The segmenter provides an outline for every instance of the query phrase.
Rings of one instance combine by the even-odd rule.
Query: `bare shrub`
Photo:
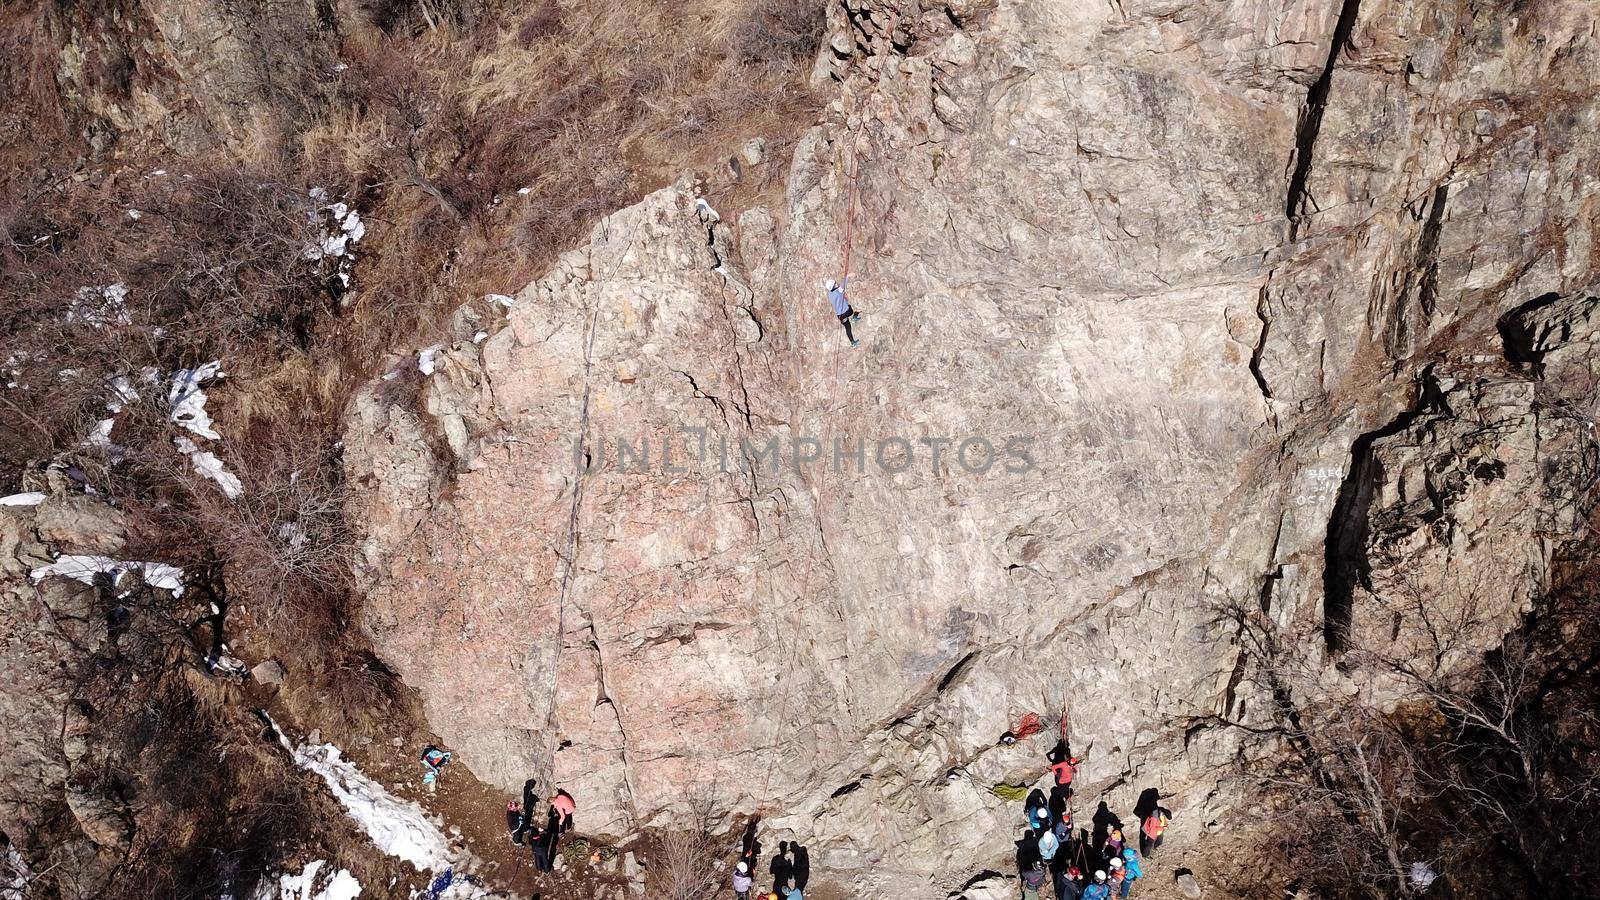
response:
[[[775,0],[769,3],[758,3],[749,8],[735,30],[733,40],[738,60],[745,65],[764,65],[786,70],[793,70],[809,64],[820,48],[825,32],[825,18],[822,5],[811,0]]]
[[[708,900],[720,892],[722,868],[727,846],[728,815],[716,807],[712,790],[693,790],[689,810],[682,826],[657,830],[650,837],[648,853],[648,895],[666,900]]]
[[[1307,729],[1313,752],[1294,759],[1288,769],[1267,780],[1287,802],[1275,814],[1267,827],[1280,857],[1294,860],[1294,870],[1303,880],[1337,892],[1349,886],[1370,886],[1387,895],[1409,896],[1412,890],[1408,878],[1410,863],[1417,858],[1405,836],[1413,823],[1422,818],[1430,798],[1413,743],[1394,723],[1359,703],[1306,717],[1316,723]]]

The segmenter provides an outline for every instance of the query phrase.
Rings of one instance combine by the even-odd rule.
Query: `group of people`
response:
[[[1049,796],[1037,788],[1029,794],[1025,807],[1027,827],[1017,845],[1017,866],[1024,900],[1038,900],[1046,882],[1051,884],[1056,900],[1105,900],[1128,897],[1135,882],[1144,876],[1141,858],[1149,858],[1161,844],[1172,813],[1160,805],[1159,793],[1152,788],[1143,794],[1134,812],[1139,819],[1138,852],[1128,843],[1121,820],[1102,801],[1092,820],[1093,831],[1075,827],[1071,807],[1072,785],[1080,759],[1072,754],[1063,735],[1049,754],[1050,769],[1054,777]]]
[[[809,851],[796,841],[781,841],[778,852],[771,861],[769,869],[772,890],[759,900],[804,900],[804,890],[809,879]],[[732,879],[732,887],[737,900],[752,900],[754,896],[761,846],[757,836],[758,818],[753,818],[747,824],[741,841],[739,857],[735,864]]]
[[[507,804],[506,819],[511,842],[530,847],[535,867],[538,871],[552,872],[561,835],[571,829],[576,808],[575,800],[567,791],[559,789],[548,799],[544,815],[539,815],[537,797],[535,792],[536,780],[530,778],[524,782],[522,802],[511,801]]]

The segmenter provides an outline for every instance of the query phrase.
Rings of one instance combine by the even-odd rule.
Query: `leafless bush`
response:
[[[819,50],[825,31],[824,5],[816,0],[773,0],[769,2],[753,4],[734,31],[734,44],[739,61],[747,65],[765,65],[791,71],[808,64]]]
[[[1268,825],[1276,855],[1307,884],[1330,896],[1403,895],[1415,889],[1409,878],[1412,863],[1428,862],[1454,890],[1495,882],[1501,896],[1564,896],[1581,894],[1600,877],[1600,863],[1550,835],[1585,834],[1600,826],[1600,707],[1600,590],[1588,548],[1578,548],[1575,563],[1560,562],[1561,577],[1527,622],[1491,650],[1485,637],[1501,608],[1467,582],[1429,589],[1391,583],[1387,602],[1406,623],[1407,640],[1349,650],[1340,661],[1346,677],[1366,687],[1337,703],[1305,699],[1326,695],[1325,673],[1270,619],[1248,604],[1233,605],[1220,619],[1235,624],[1255,680],[1270,696],[1268,721],[1198,717],[1246,729],[1268,740],[1281,738],[1293,753],[1262,782],[1284,807]]]
[[[1315,723],[1306,730],[1313,748],[1309,757],[1300,757],[1266,783],[1288,801],[1268,826],[1281,858],[1292,860],[1292,868],[1301,878],[1328,889],[1372,887],[1382,895],[1409,896],[1412,890],[1408,877],[1410,864],[1417,859],[1405,836],[1411,824],[1424,817],[1430,799],[1414,745],[1392,722],[1358,703],[1303,718]]]
[[[719,892],[728,843],[726,836],[728,817],[715,806],[713,790],[695,790],[690,801],[690,810],[682,827],[660,829],[652,834],[648,854],[649,895],[667,900],[708,900]]]

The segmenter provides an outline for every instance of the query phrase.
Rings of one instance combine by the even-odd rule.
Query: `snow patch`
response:
[[[396,798],[380,784],[364,775],[351,763],[343,759],[338,748],[331,744],[303,745],[294,751],[295,762],[302,768],[320,775],[349,815],[365,832],[380,851],[410,863],[418,871],[451,869],[448,841],[417,804]]]
[[[213,422],[205,408],[208,398],[202,386],[223,374],[220,360],[215,360],[192,369],[181,369],[172,374],[169,395],[169,417],[171,421],[201,437],[217,441],[220,437],[213,426]]]
[[[180,435],[173,438],[178,450],[189,457],[196,472],[216,482],[229,499],[236,499],[243,494],[242,484],[239,478],[228,470],[215,454],[198,446],[187,436]]]
[[[720,215],[709,203],[705,198],[697,198],[695,202],[696,210],[702,214],[704,218],[713,223],[720,221]]]
[[[62,576],[93,585],[98,574],[107,574],[114,583],[126,572],[140,571],[146,584],[153,587],[170,591],[175,596],[181,596],[184,590],[181,569],[171,565],[149,562],[121,561],[102,556],[69,554],[60,556],[50,564],[34,568],[30,573],[30,579],[36,583],[51,576]]]
[[[340,869],[321,881],[318,889],[319,875],[325,864],[324,860],[316,860],[306,864],[300,874],[283,873],[276,880],[268,879],[261,882],[250,900],[354,900],[361,894],[362,888],[359,882],[348,870]]]
[[[351,286],[356,258],[356,246],[366,234],[366,227],[358,212],[343,202],[331,202],[327,190],[322,188],[312,188],[308,195],[317,206],[311,214],[312,220],[320,225],[323,233],[319,241],[306,247],[301,254],[305,260],[316,262],[327,261],[331,266],[333,275],[343,288]]]
[[[0,506],[23,507],[35,506],[43,502],[46,498],[46,494],[42,492],[24,492],[0,497]]]
[[[435,359],[438,353],[444,349],[443,345],[435,344],[420,351],[418,359],[418,368],[425,375],[431,375],[435,370]]]
[[[513,306],[516,302],[515,298],[511,296],[502,294],[489,294],[487,299],[504,307],[509,308]]]

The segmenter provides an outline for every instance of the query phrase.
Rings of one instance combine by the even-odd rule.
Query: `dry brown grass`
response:
[[[546,0],[518,16],[480,17],[476,28],[421,27],[418,34],[353,34],[344,49],[350,64],[326,113],[301,138],[307,167],[347,186],[381,230],[360,303],[373,318],[426,330],[448,309],[475,293],[504,292],[524,284],[603,216],[691,169],[724,160],[747,137],[764,136],[779,152],[811,118],[818,100],[805,87],[805,76],[823,35],[823,4],[817,0],[727,3],[698,0],[671,5],[622,0],[563,3]]]

